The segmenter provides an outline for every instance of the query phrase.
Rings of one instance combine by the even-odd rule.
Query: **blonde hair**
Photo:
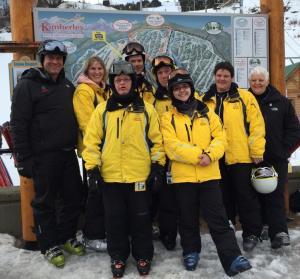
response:
[[[253,74],[254,75],[260,75],[262,74],[266,80],[267,81],[269,81],[269,73],[264,67],[260,66],[257,66],[250,71],[249,80],[251,80]]]
[[[108,75],[108,73],[105,65],[103,60],[99,57],[97,56],[93,56],[89,58],[85,63],[83,72],[87,77],[88,73],[88,70],[94,62],[98,62],[102,66],[104,70],[103,81],[105,83],[107,79]]]

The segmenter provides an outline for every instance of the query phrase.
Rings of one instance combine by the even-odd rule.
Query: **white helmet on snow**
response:
[[[251,182],[256,191],[263,194],[267,194],[272,192],[276,189],[278,181],[278,175],[274,168],[272,166],[270,167],[262,167],[254,168],[252,169],[251,178]]]

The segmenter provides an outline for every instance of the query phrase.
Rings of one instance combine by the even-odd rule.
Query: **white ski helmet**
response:
[[[269,167],[264,166],[266,167],[260,167],[254,168],[252,169],[251,178],[251,182],[256,191],[263,194],[267,194],[272,192],[276,189],[278,180],[278,175],[273,166]]]

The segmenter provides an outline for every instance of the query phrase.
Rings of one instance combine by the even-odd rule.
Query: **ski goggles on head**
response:
[[[66,47],[62,42],[58,41],[47,41],[49,42],[45,42],[44,46],[44,50],[47,51],[53,51],[57,50],[63,52],[67,52],[67,48]]]
[[[171,79],[177,75],[180,75],[185,76],[189,75],[189,73],[186,69],[182,68],[178,68],[178,69],[173,70],[169,76],[169,79]]]
[[[123,53],[127,55],[136,54],[143,54],[145,52],[144,47],[140,44],[136,42],[130,42],[132,43],[128,43],[125,47],[124,46]]]
[[[156,67],[162,64],[163,65],[169,66],[173,67],[174,66],[174,62],[170,57],[166,56],[159,56],[155,57],[152,61],[152,67]]]
[[[112,65],[111,68],[110,73],[114,75],[120,75],[121,73],[129,75],[132,74],[136,73],[135,72],[133,67],[132,64],[128,63],[129,62],[123,63],[125,62],[120,62]]]

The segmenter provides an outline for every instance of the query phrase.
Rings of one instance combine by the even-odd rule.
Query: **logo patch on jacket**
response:
[[[142,120],[141,117],[137,116],[135,116],[134,119],[136,121],[141,121]]]
[[[41,88],[41,93],[47,93],[49,91],[48,88],[42,85]]]
[[[280,110],[276,107],[273,107],[273,104],[271,103],[270,102],[269,106],[272,112],[273,111],[277,111]]]

